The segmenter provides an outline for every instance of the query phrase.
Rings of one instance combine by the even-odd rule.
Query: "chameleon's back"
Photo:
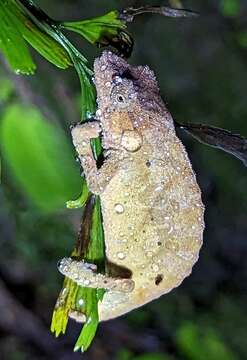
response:
[[[109,71],[109,80],[120,73],[116,63],[119,60],[119,67],[128,66],[129,78],[134,74],[135,78],[134,85],[138,83],[138,70],[141,76],[147,75],[146,93],[138,94],[138,87],[134,86],[139,98],[138,105],[124,105],[121,98],[129,98],[133,90],[129,90],[127,85],[112,87],[111,94],[115,91],[114,98],[122,101],[119,107],[116,103],[110,104],[99,98],[100,117],[103,127],[104,144],[109,148],[113,147],[104,167],[114,166],[117,170],[101,196],[107,258],[110,264],[109,268],[119,269],[119,275],[124,272],[136,283],[133,291],[125,294],[115,291],[110,291],[105,294],[103,301],[99,306],[101,321],[121,315],[158,297],[179,285],[184,278],[190,274],[193,266],[197,259],[202,242],[204,225],[203,219],[204,207],[201,200],[201,194],[186,151],[175,133],[173,122],[171,117],[161,100],[157,91],[151,100],[148,86],[155,88],[155,78],[148,68],[134,68],[115,56],[107,53],[95,64],[96,82],[98,95],[103,89],[99,87],[99,68],[112,66]],[[110,138],[109,133],[115,131],[115,136]],[[112,68],[119,73],[111,75]],[[120,141],[119,149],[114,141]],[[123,146],[123,139],[127,131],[126,139]],[[144,99],[142,106],[140,96]],[[109,58],[115,64],[109,63]],[[106,113],[108,118],[103,118]]]

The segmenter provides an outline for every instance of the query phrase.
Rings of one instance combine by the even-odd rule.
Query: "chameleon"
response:
[[[68,258],[61,259],[58,270],[81,286],[106,289],[103,301],[99,303],[99,320],[103,321],[118,317],[155,299],[177,287],[189,275],[198,258],[203,239],[204,223],[204,209],[198,184],[185,148],[176,134],[173,120],[161,97],[157,80],[152,70],[147,66],[132,66],[124,59],[109,51],[104,51],[100,57],[95,60],[94,69],[98,108],[95,115],[95,119],[86,123],[76,125],[72,130],[72,139],[80,160],[89,189],[92,193],[100,196],[106,249],[107,274],[98,274],[96,265]],[[104,153],[104,163],[98,169],[90,144],[90,140],[101,136]]]

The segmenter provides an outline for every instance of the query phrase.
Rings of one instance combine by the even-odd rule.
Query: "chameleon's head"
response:
[[[104,51],[101,57],[97,58],[94,65],[95,79],[99,106],[101,110],[116,111],[131,111],[138,105],[143,108],[154,107],[154,100],[158,97],[159,91],[158,85],[155,78],[154,73],[150,70],[148,66],[131,66],[122,58],[109,51]]]

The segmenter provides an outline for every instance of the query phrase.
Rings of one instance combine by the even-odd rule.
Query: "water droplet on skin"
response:
[[[105,85],[106,87],[110,87],[111,85],[111,81],[110,83],[109,81],[105,83]]]
[[[163,187],[161,186],[159,186],[155,188],[155,191],[162,191],[163,189]]]
[[[157,264],[153,264],[151,267],[153,271],[158,272],[159,270],[159,266]]]
[[[188,261],[192,260],[194,256],[193,253],[186,252],[180,251],[176,254],[185,260]]]
[[[171,226],[169,232],[168,230],[168,234],[171,234],[173,232],[174,228],[175,227]]]
[[[102,112],[99,108],[96,112],[96,117],[99,118],[102,114]]]
[[[87,286],[91,283],[90,282],[87,278],[84,282],[84,285]]]
[[[72,274],[74,275],[73,278],[74,276],[74,280],[80,279],[79,278],[79,274],[77,273]]]
[[[117,257],[121,260],[125,259],[125,257],[126,257],[124,253],[120,252],[117,254]]]
[[[115,208],[116,213],[121,214],[124,212],[124,206],[121,204],[116,204],[114,208]]]
[[[107,68],[107,66],[106,65],[102,65],[101,67],[101,71],[105,71]]]
[[[123,79],[119,76],[115,76],[113,79],[114,84],[119,84],[123,82]]]

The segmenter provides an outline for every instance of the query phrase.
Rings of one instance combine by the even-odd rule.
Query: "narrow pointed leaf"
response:
[[[36,68],[36,67],[32,60],[31,56],[29,52],[28,47],[19,30],[18,21],[15,15],[11,11],[10,6],[7,6],[5,2],[1,2],[0,5],[0,50],[2,51],[10,65],[10,66],[16,73],[29,74],[33,74]]]
[[[49,35],[44,29],[44,24],[36,17],[31,15],[24,6],[17,1],[9,4],[8,7],[18,22],[18,28],[25,40],[29,42],[42,56],[55,65],[60,68],[65,69],[69,67],[72,63],[71,59],[68,53],[61,44]],[[46,25],[50,27],[49,23]]]
[[[103,299],[104,289],[96,289],[82,288],[80,296],[84,301],[85,305],[85,309],[86,321],[84,325],[81,333],[79,337],[75,346],[75,350],[86,351],[90,345],[95,335],[98,325],[99,321],[98,310],[98,301]],[[91,220],[92,219],[90,231],[90,245],[85,252],[85,261],[96,264],[97,266],[97,271],[101,272],[105,272],[105,260],[104,237],[101,213],[100,201],[99,197],[96,197],[93,211]]]
[[[98,289],[84,288],[77,285],[72,281],[66,278],[65,277],[64,283],[55,307],[52,320],[51,329],[57,336],[61,333],[65,333],[67,325],[69,314],[74,313],[78,316],[84,316],[85,323],[81,333],[76,343],[74,350],[86,351],[90,345],[95,335],[98,325],[99,320],[98,315],[98,302],[103,299],[104,291],[103,289]],[[86,203],[82,220],[81,231],[79,235],[79,240],[76,248],[72,254],[72,256],[78,258],[97,265],[98,271],[104,272],[105,253],[104,250],[104,237],[102,223],[100,204],[99,197],[91,196]]]
[[[141,15],[146,13],[157,14],[167,17],[177,18],[177,17],[181,18],[182,17],[197,17],[199,14],[195,12],[190,10],[184,9],[178,9],[165,6],[141,6],[143,7],[136,8],[132,7],[124,9],[121,13],[119,18],[127,22],[132,22],[135,18],[136,16]]]
[[[236,157],[242,161],[246,167],[247,165],[247,139],[238,134],[234,134],[227,130],[202,124],[184,124],[176,123],[176,126],[183,129],[199,141],[205,144],[222,150]]]
[[[100,47],[105,46],[111,46],[118,50],[122,54],[126,56],[130,56],[133,46],[133,40],[130,35],[126,30],[126,26],[124,21],[119,19],[119,13],[116,11],[112,11],[99,17],[87,20],[83,20],[78,22],[64,22],[62,25],[65,29],[73,31],[78,33],[90,42]]]

